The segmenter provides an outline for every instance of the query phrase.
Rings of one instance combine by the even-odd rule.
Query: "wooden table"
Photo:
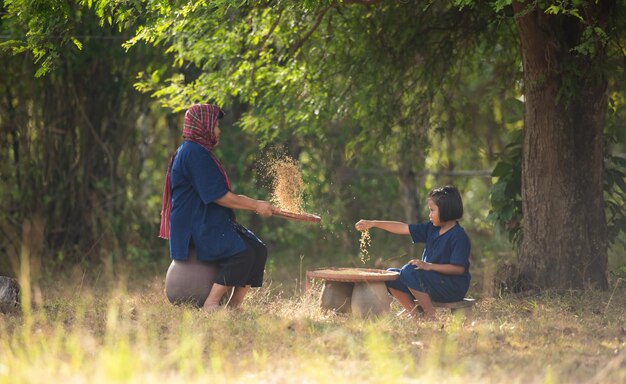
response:
[[[320,307],[344,313],[350,313],[360,316],[376,315],[388,312],[390,308],[391,299],[384,282],[399,279],[399,273],[384,270],[359,268],[323,268],[306,272],[308,289],[311,279],[324,279],[324,287],[320,297]]]

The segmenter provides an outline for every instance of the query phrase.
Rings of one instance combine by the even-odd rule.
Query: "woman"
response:
[[[262,216],[271,216],[276,207],[265,201],[233,193],[229,179],[224,169],[213,153],[213,149],[219,142],[220,134],[219,119],[225,114],[219,107],[209,104],[195,104],[185,114],[183,134],[184,141],[170,161],[164,188],[160,237],[170,239],[170,255],[172,262],[166,280],[166,292],[171,302],[194,300],[207,311],[217,309],[224,294],[234,287],[228,306],[239,307],[250,287],[261,287],[267,254],[266,246],[250,231],[235,221],[234,209],[251,210]],[[219,270],[212,285],[209,271],[218,266]],[[210,290],[199,288],[204,286]]]

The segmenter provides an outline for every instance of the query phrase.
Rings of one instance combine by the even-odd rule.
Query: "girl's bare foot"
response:
[[[422,316],[423,319],[427,321],[432,321],[436,320],[436,313],[434,312],[430,313],[424,312]]]
[[[396,313],[396,315],[397,317],[404,318],[408,316],[409,316],[409,312],[405,309],[403,309]]]
[[[413,309],[409,311],[410,310],[404,309],[402,310],[396,314],[398,317],[407,318],[422,318],[424,314],[424,311],[422,307],[418,305],[416,305]]]

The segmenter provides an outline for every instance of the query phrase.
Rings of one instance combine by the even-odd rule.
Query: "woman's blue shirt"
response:
[[[195,244],[198,260],[215,260],[231,256],[246,249],[245,244],[235,229],[233,220],[234,214],[231,209],[218,205],[215,201],[225,195],[228,191],[225,178],[209,151],[200,145],[190,141],[185,141],[178,149],[172,165],[171,180],[172,206],[170,220],[170,257],[175,260],[187,260],[190,241]]]

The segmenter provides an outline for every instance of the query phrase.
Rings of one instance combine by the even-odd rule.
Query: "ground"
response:
[[[0,383],[77,382],[185,383],[194,382],[349,383],[410,382],[465,383],[501,382],[524,383],[618,383],[626,381],[626,281],[615,279],[609,292],[565,292],[526,296],[480,297],[472,318],[453,318],[446,310],[439,310],[437,321],[431,322],[410,320],[395,314],[400,308],[394,304],[388,315],[364,319],[322,311],[317,304],[321,288],[317,283],[307,292],[281,293],[281,285],[269,279],[265,287],[254,291],[239,311],[228,310],[207,314],[195,308],[171,305],[164,296],[162,276],[137,279],[115,278],[73,281],[38,286],[41,293],[33,295],[33,306],[0,316]]]

